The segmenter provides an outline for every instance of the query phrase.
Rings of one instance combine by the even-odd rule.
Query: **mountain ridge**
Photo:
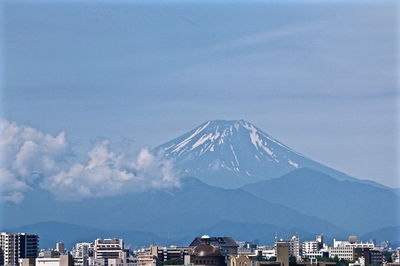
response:
[[[180,188],[139,193],[133,193],[109,197],[85,200],[85,205],[80,202],[60,202],[39,192],[27,199],[27,203],[17,208],[11,203],[3,203],[2,209],[6,214],[1,221],[3,228],[9,228],[16,224],[16,220],[27,224],[49,220],[109,229],[146,231],[151,232],[161,237],[169,237],[178,239],[198,230],[210,227],[222,220],[230,220],[241,223],[250,222],[271,224],[284,228],[300,227],[303,231],[310,227],[320,232],[324,231],[327,235],[339,233],[345,231],[332,223],[312,216],[306,215],[288,207],[261,199],[248,192],[238,189],[225,189],[208,185],[193,178],[188,178]],[[105,215],[114,219],[104,219]],[[102,206],[100,210],[97,206]],[[186,221],[182,225],[181,221]]]
[[[306,168],[302,168],[293,171],[279,178],[261,181],[257,183],[245,185],[242,189],[268,201],[273,202],[278,202],[283,205],[300,211],[305,214],[314,215],[343,227],[349,229],[355,233],[376,230],[384,226],[394,226],[400,224],[397,214],[392,210],[397,210],[400,206],[400,198],[393,190],[378,187],[367,184],[349,180],[338,180],[326,174],[313,169]]]

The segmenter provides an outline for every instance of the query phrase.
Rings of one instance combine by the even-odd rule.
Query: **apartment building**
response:
[[[88,266],[89,264],[89,257],[92,256],[93,256],[93,243],[83,242],[79,243],[76,243],[72,252],[74,259],[75,266]]]
[[[19,264],[19,259],[24,258],[36,258],[38,254],[39,239],[38,235],[22,233],[15,234],[4,232],[0,233],[0,253],[1,251],[0,260],[0,265],[13,266]]]
[[[94,264],[98,265],[107,266],[108,266],[108,260],[111,259],[126,259],[127,257],[127,253],[128,251],[124,249],[124,243],[123,239],[119,239],[113,238],[115,239],[96,239],[93,248],[94,260]]]

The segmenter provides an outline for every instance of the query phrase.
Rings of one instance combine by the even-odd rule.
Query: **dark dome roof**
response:
[[[201,257],[213,257],[222,256],[219,248],[215,246],[208,244],[203,243],[203,244],[198,245],[193,248],[192,253],[191,255]]]

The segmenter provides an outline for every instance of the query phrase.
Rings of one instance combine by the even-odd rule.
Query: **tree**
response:
[[[289,265],[297,265],[297,261],[295,256],[290,256],[289,259]]]
[[[383,251],[385,252],[382,252],[384,259],[386,262],[390,263],[394,262],[392,260],[392,253],[388,251]]]

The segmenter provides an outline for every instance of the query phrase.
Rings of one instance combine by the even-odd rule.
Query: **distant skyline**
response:
[[[209,120],[220,119],[236,120],[245,119],[295,150],[315,160],[360,179],[369,179],[394,187],[399,187],[399,124],[398,3],[391,1],[378,3],[357,1],[352,2],[318,3],[314,1],[271,3],[236,1],[230,4],[210,1],[204,2],[126,2],[56,1],[6,1],[1,4],[2,14],[2,30],[1,53],[3,68],[1,87],[1,118],[57,136],[62,130],[77,150],[87,150],[96,142],[107,139],[118,149],[131,149],[137,151],[144,147],[153,148]]]

